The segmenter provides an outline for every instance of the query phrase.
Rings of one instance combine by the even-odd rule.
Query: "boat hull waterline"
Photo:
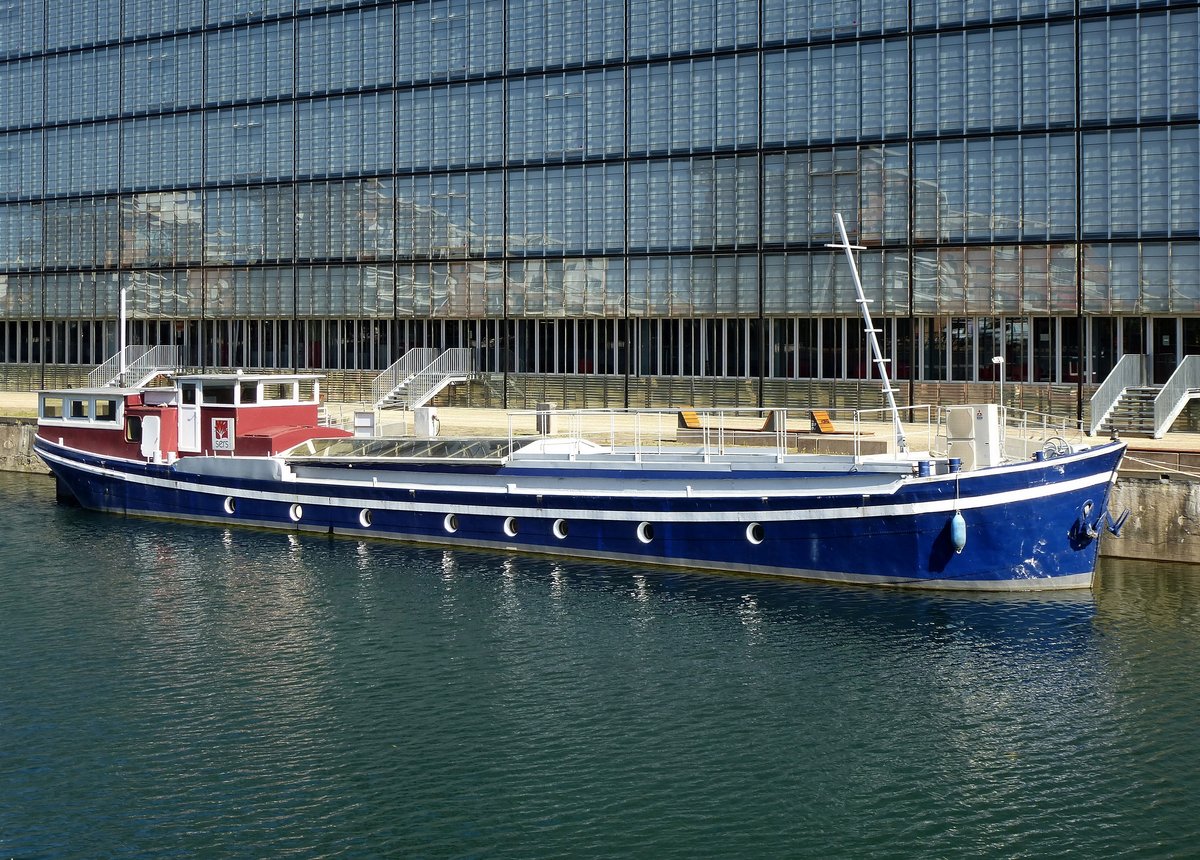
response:
[[[124,515],[598,559],[859,584],[963,590],[1037,590],[1091,587],[1112,484],[1125,444],[1115,442],[1060,456],[965,472],[916,476],[860,463],[840,471],[806,471],[801,466],[732,468],[642,461],[609,466],[602,461],[429,463],[290,459],[285,455],[262,457],[195,456],[164,464],[89,453],[39,436],[34,445],[64,490],[86,508]],[[958,511],[966,524],[966,545],[956,548],[951,520]]]

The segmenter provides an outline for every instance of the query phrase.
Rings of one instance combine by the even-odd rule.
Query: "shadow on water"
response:
[[[1189,600],[1185,576],[1164,576],[1143,564],[1106,561],[1096,589],[1025,594],[903,590],[829,584],[578,560],[376,541],[121,518],[54,504],[51,484],[22,476],[0,477],[0,491],[29,516],[40,508],[67,539],[85,541],[94,547],[96,562],[122,572],[160,573],[172,577],[193,569],[198,578],[230,575],[302,577],[331,587],[346,573],[369,574],[380,584],[394,577],[450,579],[465,578],[536,593],[545,590],[560,601],[567,592],[633,602],[665,611],[680,610],[753,620],[755,624],[801,626],[818,622],[852,625],[855,635],[885,639],[899,636],[1024,646],[1052,650],[1084,645],[1092,633],[1092,624],[1107,602],[1182,605]]]

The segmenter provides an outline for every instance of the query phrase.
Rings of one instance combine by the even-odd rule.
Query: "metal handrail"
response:
[[[1062,416],[1008,407],[1001,412],[1001,448],[1004,459],[1026,459],[1033,450],[1040,449],[1044,443],[1052,439],[1059,439],[1069,444],[1083,444],[1084,432],[1075,419]],[[938,406],[935,433],[930,439],[930,453],[947,454],[949,439],[947,425],[948,409],[953,407]],[[946,442],[946,449],[934,446],[934,439]],[[961,404],[974,407],[978,404]]]
[[[375,408],[380,408],[388,397],[434,361],[438,351],[434,348],[412,348],[374,379],[372,383],[372,398]]]
[[[538,431],[538,435],[606,443],[613,450],[634,458],[646,453],[667,454],[678,452],[682,460],[724,455],[745,441],[746,433],[763,441],[754,446],[764,453],[773,453],[781,462],[792,460],[792,434],[805,430],[787,430],[789,423],[807,426],[810,410],[774,408],[692,408],[702,422],[692,441],[683,441],[678,432],[679,407],[645,409],[578,409],[553,411],[553,431]],[[948,455],[946,420],[948,407],[923,404],[897,407],[906,438],[918,444],[899,452],[893,444],[887,454],[865,455],[862,442],[881,426],[891,427],[896,414],[889,408],[849,410],[854,433],[839,437],[853,443],[852,457],[855,463],[887,458],[902,462],[913,460],[919,453],[941,458]],[[1001,412],[1003,456],[1004,461],[1026,460],[1052,440],[1073,446],[1085,444],[1084,432],[1076,419],[1009,407]],[[537,410],[514,410],[507,413],[509,442],[531,435],[531,429],[546,412]]]
[[[557,438],[603,442],[615,451],[620,446],[623,452],[635,458],[647,453],[687,452],[689,457],[697,453],[691,444],[680,444],[676,437],[679,408],[621,409],[597,408],[552,411],[554,429],[548,433],[539,433]],[[694,409],[703,420],[699,448],[703,456],[723,454],[730,447],[735,434],[757,432],[746,425],[762,422],[774,414],[774,429],[762,432],[765,437],[775,440],[776,454],[781,456],[787,453],[786,425],[788,410],[774,408]],[[540,410],[515,410],[507,412],[509,442],[529,434],[528,426],[547,414]]]
[[[1159,392],[1154,401],[1154,438],[1161,438],[1177,417],[1185,404],[1193,397],[1200,396],[1200,355],[1188,355],[1180,364]]]
[[[702,421],[694,439],[681,439],[678,424],[680,408],[653,408],[556,410],[550,413],[552,429],[547,432],[541,422],[547,413],[541,410],[515,410],[507,412],[509,441],[529,435],[532,425],[539,425],[538,435],[578,441],[585,440],[608,445],[610,449],[635,459],[646,454],[660,455],[678,453],[682,461],[723,455],[742,447],[753,436],[755,449],[782,462],[790,457],[794,435],[805,431],[787,428],[791,422],[808,426],[810,410],[769,407],[691,408]],[[929,423],[929,408],[923,407],[901,407],[902,412],[925,412],[925,422]],[[890,425],[890,413],[886,410],[866,410],[880,413],[879,423]],[[855,451],[856,462],[864,458],[856,442]]]
[[[470,348],[452,348],[446,350],[429,364],[413,376],[406,386],[407,400],[406,408],[413,409],[422,406],[447,384],[452,381],[469,377],[473,373],[474,361],[474,350]]]
[[[1121,397],[1126,388],[1144,386],[1147,380],[1145,355],[1129,353],[1121,358],[1091,398],[1091,422],[1088,435],[1094,435]]]
[[[88,374],[89,387],[102,387],[120,384],[122,378],[121,369],[129,365],[147,351],[147,347],[140,345],[127,345],[123,351],[119,351]]]
[[[911,428],[911,432],[904,433],[906,440],[917,434],[920,426],[924,424],[924,437],[929,449],[932,450],[935,433],[933,413],[934,407],[928,404],[915,404],[906,406],[891,407],[853,410],[852,417],[854,452],[856,459],[861,459],[861,442],[863,437],[868,434],[862,430],[863,420],[888,424],[899,420]],[[893,452],[898,458],[903,452],[898,449]],[[918,417],[921,412],[925,413],[923,421]],[[901,418],[900,415],[907,415],[907,419]],[[907,440],[905,450],[909,450]],[[939,423],[941,419],[939,410]]]
[[[139,357],[127,363],[125,372],[121,378],[121,384],[133,384],[142,380],[145,376],[165,370],[177,370],[180,366],[181,347],[175,345],[158,345],[149,349]]]

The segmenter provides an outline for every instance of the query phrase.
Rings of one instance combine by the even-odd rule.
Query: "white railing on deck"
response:
[[[1126,354],[1120,360],[1091,398],[1091,420],[1089,435],[1094,435],[1119,400],[1125,389],[1146,385],[1147,381],[1145,356],[1138,354]]]
[[[889,409],[841,410],[839,424],[853,432],[831,436],[810,432],[810,410],[736,408],[724,409],[690,409],[700,420],[700,429],[679,428],[680,409],[523,411],[508,413],[508,440],[534,435],[594,442],[637,458],[639,454],[679,452],[681,459],[720,456],[747,447],[781,460],[795,456],[815,439],[844,440],[854,446],[844,454],[857,463],[883,456],[903,461],[917,460],[924,451],[937,458],[949,456],[945,408],[922,405],[897,407],[908,451],[899,454],[893,436],[895,414]],[[1075,419],[1009,408],[1003,435],[1004,461],[1027,460],[1050,445],[1057,451],[1086,444],[1084,433]],[[887,442],[887,454],[865,455],[863,442]],[[553,432],[542,432],[548,420]]]
[[[893,432],[905,439],[906,449],[912,447],[909,442],[924,440],[923,450],[933,451],[935,439],[937,435],[934,423],[933,406],[922,404],[908,406],[858,410],[853,413],[853,434],[856,458],[861,456],[861,440],[863,436],[871,434],[863,430],[863,423],[882,422],[893,424]],[[898,422],[900,427],[894,428]]]
[[[1180,364],[1157,395],[1154,404],[1154,439],[1162,438],[1188,401],[1194,397],[1200,397],[1200,356],[1188,355]]]
[[[1027,410],[1008,408],[1001,411],[1001,446],[1002,458],[1006,460],[1025,460],[1051,443],[1056,449],[1066,445],[1074,447],[1083,445],[1086,441],[1084,433],[1076,419]],[[931,439],[929,449],[932,454],[947,455],[949,448],[947,421],[947,410],[952,407],[938,407],[936,434]]]
[[[450,382],[469,378],[473,371],[474,363],[474,351],[470,348],[452,348],[446,350],[429,364],[414,375],[406,387],[406,408],[413,409],[422,406]]]
[[[377,377],[372,384],[372,399],[376,408],[380,407],[388,397],[402,385],[409,381],[435,360],[438,351],[434,348],[415,348],[410,350]]]
[[[863,458],[861,440],[884,441],[894,456],[895,443],[889,440],[894,421],[890,409],[874,409],[852,414],[853,431],[830,436],[810,432],[811,415],[809,409],[755,408],[687,408],[699,418],[700,428],[679,427],[681,408],[661,409],[612,409],[509,412],[508,417],[508,439],[532,435],[587,441],[617,449],[628,455],[679,453],[682,459],[708,458],[748,450],[782,461],[815,439],[828,439],[853,445],[844,455],[859,463]],[[905,423],[905,438],[920,439],[922,427],[929,437],[932,425],[929,407],[903,407],[899,412],[913,416],[913,423]],[[548,421],[553,432],[544,432]]]

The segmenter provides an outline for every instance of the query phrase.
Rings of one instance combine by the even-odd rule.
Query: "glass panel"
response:
[[[1111,317],[1094,317],[1088,319],[1091,337],[1088,355],[1090,375],[1085,381],[1099,384],[1105,380],[1115,364],[1117,352],[1117,343],[1118,319]]]
[[[1054,377],[1054,366],[1056,354],[1056,320],[1052,318],[1040,317],[1033,319],[1033,371],[1032,382],[1051,382],[1056,381]]]
[[[922,356],[921,379],[933,381],[945,380],[947,369],[947,351],[946,328],[949,320],[943,316],[918,320],[922,334],[921,338],[923,347]]]

